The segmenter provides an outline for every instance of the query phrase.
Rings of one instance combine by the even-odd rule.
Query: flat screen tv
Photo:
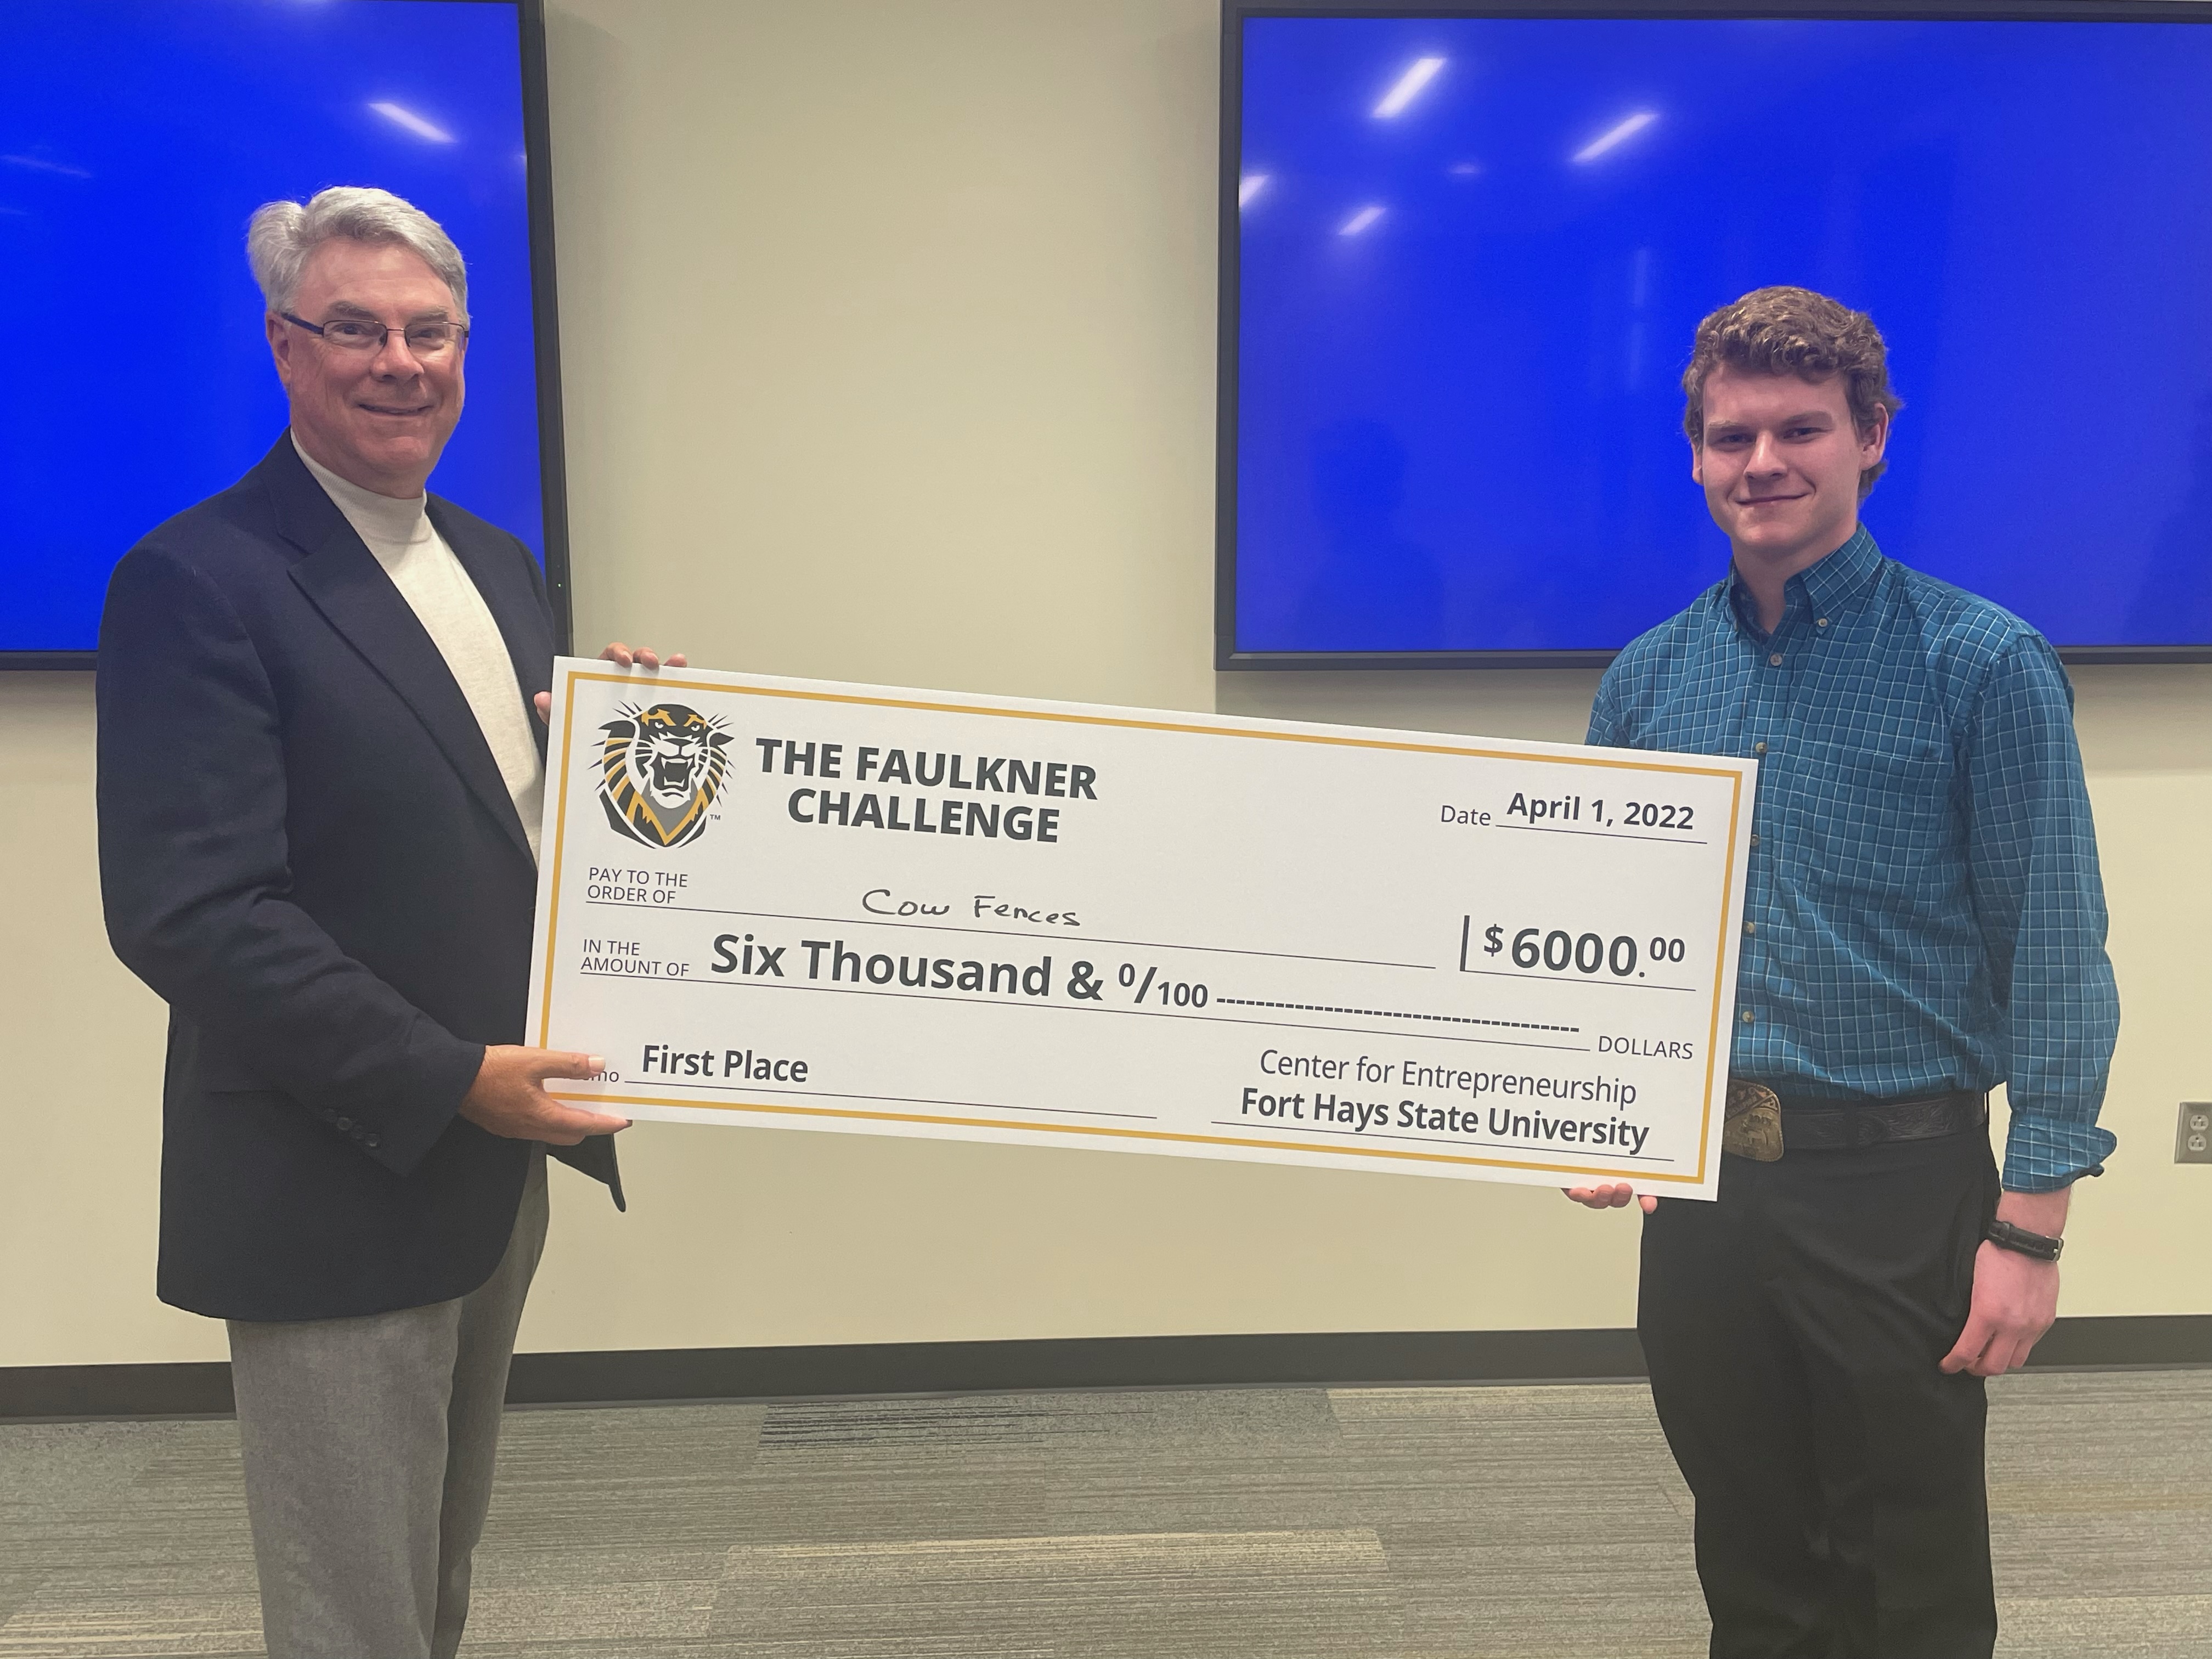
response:
[[[1802,284],[1870,313],[1886,336],[1904,410],[1863,520],[1888,555],[1992,599],[2029,620],[2075,660],[2212,660],[2212,6],[2101,1],[1998,6],[1599,4],[1441,7],[1228,3],[1224,6],[1217,662],[1224,669],[1597,664],[1725,574],[1728,549],[1690,477],[1679,379],[1699,318],[1758,286]]]
[[[263,304],[243,253],[246,218],[259,204],[336,185],[376,185],[408,198],[444,224],[469,263],[468,409],[432,481],[433,489],[520,536],[540,554],[564,631],[568,594],[544,122],[543,29],[535,0],[8,0],[0,6],[0,277],[15,362],[10,394],[0,402],[0,666],[90,666],[106,580],[115,562],[148,529],[240,478],[285,428],[285,403],[262,335]]]

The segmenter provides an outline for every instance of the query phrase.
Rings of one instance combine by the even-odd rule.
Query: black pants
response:
[[[1970,1133],[1848,1152],[1793,1153],[1771,1164],[1725,1157],[1717,1202],[1664,1200],[1644,1223],[1638,1320],[1660,1421],[1696,1504],[1695,1555],[1713,1626],[1712,1659],[1988,1659],[1996,1634],[1984,1468],[1984,1394],[1981,1379],[1937,1369],[1966,1322],[1977,1249],[1996,1200],[1997,1180],[1985,1137]]]

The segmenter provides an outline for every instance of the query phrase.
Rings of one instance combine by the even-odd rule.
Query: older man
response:
[[[550,684],[553,627],[537,563],[520,541],[424,489],[462,410],[468,322],[462,257],[428,216],[380,190],[336,189],[256,212],[247,242],[291,428],[238,484],[153,530],[118,565],[108,594],[99,655],[100,832],[106,921],[118,955],[169,1005],[158,1289],[165,1302],[228,1322],[265,1632],[271,1659],[402,1659],[454,1652],[466,1613],[471,1554],[483,1525],[514,1335],[545,1231],[544,1147],[620,1191],[610,1134],[625,1121],[561,1105],[541,1085],[599,1069],[597,1058],[522,1047],[543,763],[532,699]]]

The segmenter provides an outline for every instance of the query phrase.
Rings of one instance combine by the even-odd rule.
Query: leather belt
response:
[[[1987,1092],[1960,1091],[1888,1101],[1850,1104],[1786,1099],[1767,1085],[1746,1079],[1729,1079],[1723,1139],[1723,1152],[1763,1162],[1778,1161],[1786,1150],[1799,1152],[1853,1150],[1888,1142],[1936,1138],[1980,1128],[1989,1121]]]

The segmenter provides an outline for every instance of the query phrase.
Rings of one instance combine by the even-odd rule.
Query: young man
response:
[[[1756,757],[1761,762],[1748,869],[1723,1164],[1717,1203],[1646,1198],[1638,1322],[1661,1423],[1696,1501],[1696,1550],[1718,1659],[1964,1659],[1992,1652],[1996,1629],[1983,1461],[1985,1378],[2020,1366],[2056,1314],[2058,1249],[2072,1182],[2100,1170],[2115,1139],[2096,1124],[2118,1018],[2094,835],[2063,672],[2046,641],[1997,606],[1883,557],[1857,514],[1879,476],[1893,411],[1882,339],[1869,318],[1803,289],[1765,288],[1705,319],[1684,380],[1693,474],[1734,552],[1729,577],[1621,653],[1599,688],[1588,740],[1641,749]],[[1988,1091],[2005,1083],[2011,1114],[2001,1185],[1985,1134]],[[1629,1187],[1571,1189],[1593,1208],[1626,1204]]]

